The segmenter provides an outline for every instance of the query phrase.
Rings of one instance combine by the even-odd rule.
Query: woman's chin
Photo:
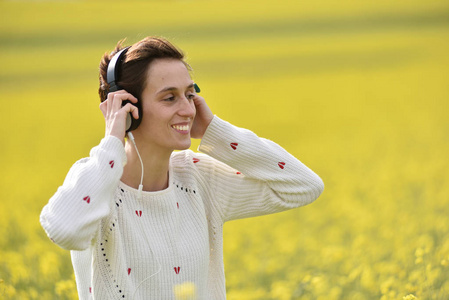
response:
[[[190,148],[191,144],[191,140],[189,138],[189,140],[183,143],[180,143],[175,150],[186,150]]]

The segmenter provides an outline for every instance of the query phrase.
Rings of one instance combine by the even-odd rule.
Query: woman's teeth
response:
[[[189,125],[172,125],[173,128],[180,131],[188,131],[190,127]]]

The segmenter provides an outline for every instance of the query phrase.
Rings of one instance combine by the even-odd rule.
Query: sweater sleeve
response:
[[[81,159],[72,166],[63,184],[51,198],[48,203],[43,209],[40,216],[40,222],[50,239],[63,248],[70,250],[83,250],[89,247],[98,230],[101,219],[109,214],[114,193],[123,172],[123,167],[126,162],[126,156],[122,142],[117,138],[110,136],[104,138],[99,145],[92,149],[88,158]]]
[[[272,141],[259,137],[249,130],[236,127],[222,120],[215,116],[208,128],[201,142],[199,150],[213,158],[203,164],[197,162],[198,167],[202,168],[207,175],[207,181],[209,186],[214,207],[218,210],[224,222],[235,219],[258,216],[278,212],[308,204],[317,199],[324,189],[324,184],[320,177],[281,147]]]

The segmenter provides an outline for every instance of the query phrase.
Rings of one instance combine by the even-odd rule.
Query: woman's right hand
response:
[[[120,90],[118,91],[109,93],[106,100],[101,103],[100,108],[105,118],[106,125],[106,129],[105,136],[114,136],[122,140],[123,144],[126,131],[126,120],[128,113],[131,113],[134,118],[137,119],[139,118],[138,108],[132,104],[128,103],[122,107],[122,101],[128,100],[136,104],[138,100],[132,95],[124,90]]]

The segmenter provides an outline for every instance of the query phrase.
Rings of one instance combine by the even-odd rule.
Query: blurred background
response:
[[[449,125],[448,114],[449,80],[449,2],[445,0],[309,1],[176,0],[164,1],[0,1],[0,134],[1,138],[0,157],[0,299],[78,299],[69,253],[49,241],[39,223],[39,212],[62,182],[71,165],[99,143],[104,134],[104,121],[98,106],[98,64],[103,53],[111,51],[119,39],[126,38],[129,45],[149,35],[164,36],[184,50],[205,98],[215,114],[236,125],[247,128],[280,144],[321,176],[326,186],[324,194],[310,206],[274,215],[226,223],[224,249],[228,299],[405,299],[449,299]]]

